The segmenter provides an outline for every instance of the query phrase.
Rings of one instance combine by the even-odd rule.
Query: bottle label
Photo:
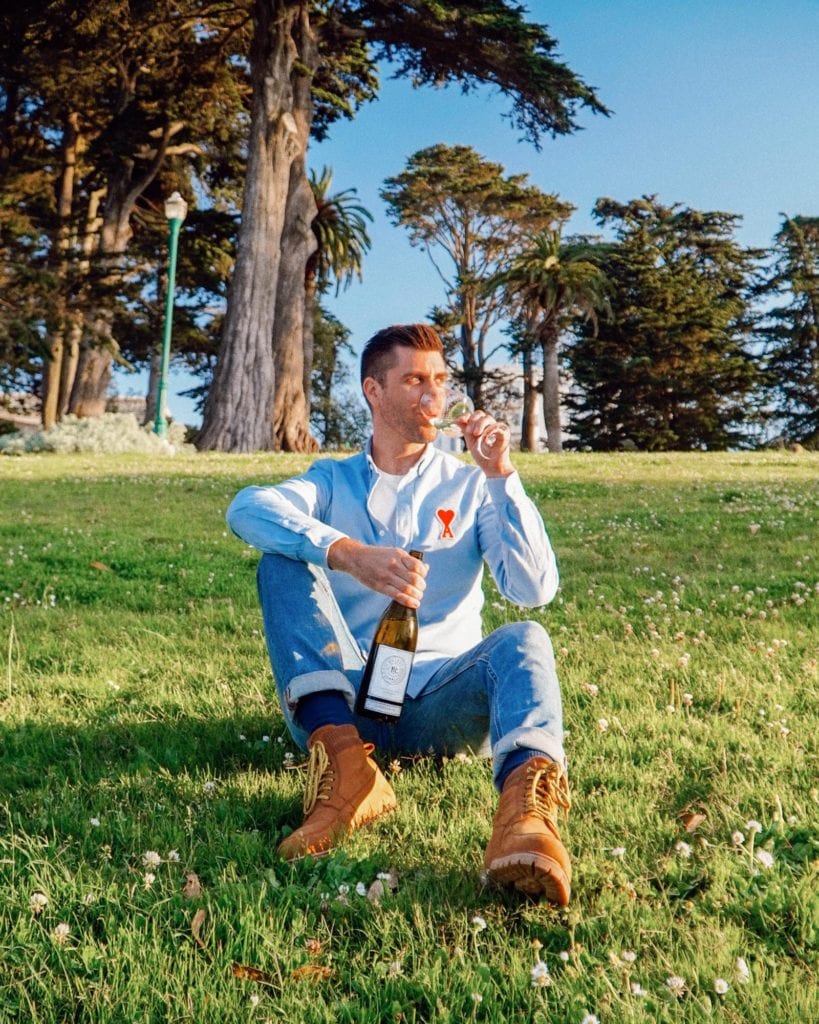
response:
[[[385,700],[398,704],[403,702],[407,684],[413,660],[413,653],[385,645],[381,645],[376,653],[371,675],[368,696],[377,699]]]

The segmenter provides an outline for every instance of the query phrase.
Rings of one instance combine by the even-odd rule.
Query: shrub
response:
[[[0,453],[10,455],[34,452],[58,452],[111,453],[115,454],[137,452],[172,455],[184,446],[186,438],[186,426],[181,423],[170,423],[168,431],[168,439],[164,439],[155,434],[150,426],[140,426],[132,413],[106,413],[101,416],[92,418],[81,418],[71,415],[66,416],[52,428],[27,434],[17,433],[0,437]]]

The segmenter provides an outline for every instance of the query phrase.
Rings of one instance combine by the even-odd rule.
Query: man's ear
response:
[[[372,406],[374,399],[380,395],[381,390],[381,386],[375,378],[367,376],[362,383],[362,390],[366,400]]]

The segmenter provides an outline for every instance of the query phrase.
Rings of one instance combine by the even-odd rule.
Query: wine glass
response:
[[[474,411],[474,404],[465,390],[457,385],[447,385],[442,394],[425,393],[421,398],[421,408],[430,418],[431,422],[445,437],[463,437],[462,429],[459,421],[472,415]],[[503,428],[499,423],[489,433],[478,438],[476,449],[481,458],[492,457],[486,450],[493,448]]]

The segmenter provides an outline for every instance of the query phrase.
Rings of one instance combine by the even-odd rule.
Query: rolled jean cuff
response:
[[[566,770],[567,764],[562,741],[542,728],[524,726],[508,733],[495,743],[492,751],[493,763],[493,773],[496,780],[499,776],[504,762],[507,756],[517,749],[526,748],[543,752],[548,757]]]
[[[344,673],[338,670],[328,669],[315,671],[293,677],[288,684],[284,694],[287,709],[293,716],[299,701],[308,695],[320,692],[333,691],[341,692],[352,711],[356,697],[356,692]]]

